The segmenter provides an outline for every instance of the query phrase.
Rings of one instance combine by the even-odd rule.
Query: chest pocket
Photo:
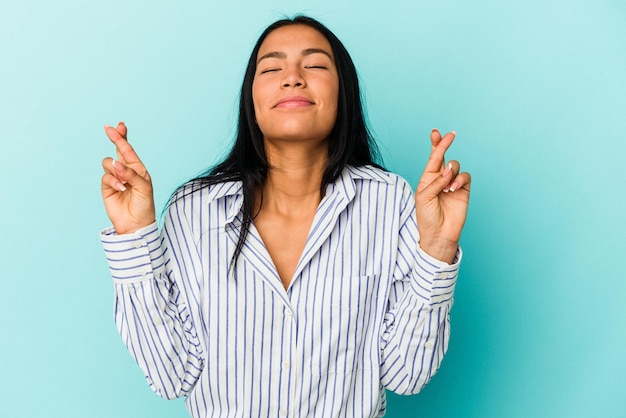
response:
[[[302,314],[303,321],[299,321],[298,331],[303,348],[304,367],[309,369],[315,375],[321,376],[327,374],[349,374],[359,369],[372,367],[372,360],[378,361],[378,340],[375,332],[379,307],[377,301],[379,283],[377,274],[362,276],[323,278],[317,279],[324,283],[323,289],[317,289],[309,302],[306,310]]]

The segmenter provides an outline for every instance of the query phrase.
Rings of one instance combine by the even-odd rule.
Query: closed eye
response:
[[[273,72],[276,72],[280,70],[279,68],[267,68],[269,69],[265,69],[260,72],[262,74]]]
[[[327,69],[327,67],[322,65],[307,65],[309,66],[305,66],[305,68],[310,69]]]

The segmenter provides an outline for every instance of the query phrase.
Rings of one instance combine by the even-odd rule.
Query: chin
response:
[[[305,126],[298,124],[288,124],[277,129],[277,127],[273,125],[272,129],[261,130],[266,138],[270,139],[290,141],[323,140],[327,137],[331,130],[322,129],[324,130],[316,129],[310,126]]]
[[[326,140],[326,136],[322,136],[312,135],[309,133],[303,133],[283,133],[272,135],[265,135],[266,139],[273,142],[283,141],[290,142],[322,142]]]

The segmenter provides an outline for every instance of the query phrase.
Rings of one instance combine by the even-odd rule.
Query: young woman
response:
[[[187,397],[187,408],[193,417],[265,416],[368,417],[382,416],[385,411],[385,388],[404,394],[419,392],[437,370],[448,345],[449,316],[460,259],[458,242],[465,220],[470,188],[470,174],[459,172],[459,163],[443,159],[456,134],[431,132],[432,152],[414,196],[406,182],[376,165],[376,149],[364,122],[357,75],[349,54],[333,33],[314,19],[299,17],[271,24],[260,37],[250,57],[241,92],[238,131],[235,145],[227,158],[208,173],[185,184],[172,196],[160,235],[156,223],[150,176],[127,140],[127,127],[122,123],[104,130],[117,149],[117,160],[103,160],[102,194],[113,227],[101,233],[115,286],[115,318],[121,336],[155,392],[165,398]]]

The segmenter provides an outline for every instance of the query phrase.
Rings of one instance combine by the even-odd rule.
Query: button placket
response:
[[[285,340],[282,349],[282,361],[280,364],[280,371],[283,377],[282,381],[285,385],[281,396],[282,400],[279,412],[279,416],[284,417],[288,416],[290,408],[294,407],[295,397],[294,383],[295,385],[294,373],[295,371],[292,366],[292,359],[294,359],[296,347],[296,325],[294,313],[290,306],[285,306],[283,313],[284,333]]]

